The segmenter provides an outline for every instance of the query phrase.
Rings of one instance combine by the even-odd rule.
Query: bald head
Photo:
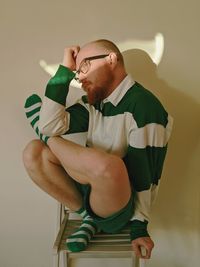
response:
[[[80,52],[84,52],[84,53],[88,51],[88,55],[90,56],[91,52],[94,53],[104,54],[108,54],[112,52],[114,52],[117,56],[119,64],[123,65],[124,67],[124,62],[123,57],[118,47],[112,42],[108,40],[104,39],[99,39],[94,41],[93,41],[82,46]]]

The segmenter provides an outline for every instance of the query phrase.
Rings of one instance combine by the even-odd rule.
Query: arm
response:
[[[165,157],[166,155],[168,141],[171,131],[172,122],[171,118],[164,109],[158,100],[153,95],[149,95],[142,98],[140,97],[138,101],[139,103],[134,106],[133,115],[133,122],[129,134],[129,145],[126,157],[125,158],[125,162],[133,188],[136,194],[135,203],[135,209],[133,217],[131,219],[131,237],[133,249],[138,256],[144,258],[150,258],[154,244],[149,235],[147,229],[151,207],[154,200],[157,194],[159,182],[161,175]],[[146,256],[141,256],[141,246],[146,247]]]
[[[73,70],[75,70],[75,60],[79,50],[79,47],[71,47],[65,49],[63,61],[63,65],[60,65],[54,77],[52,77],[48,83],[46,88],[45,95],[40,113],[40,117],[39,126],[40,132],[49,136],[53,136],[65,134],[71,132],[80,132],[87,131],[88,123],[88,112],[84,106],[83,100],[67,109],[66,108],[66,100],[68,93],[69,89],[69,85],[74,76]],[[74,121],[79,122],[75,124]]]
[[[154,246],[153,242],[149,235],[147,228],[149,220],[151,208],[152,204],[156,197],[158,190],[159,184],[159,180],[154,184],[155,181],[151,181],[151,175],[152,171],[151,160],[148,156],[153,156],[152,151],[149,153],[148,149],[139,150],[129,147],[129,151],[126,157],[126,162],[128,169],[130,179],[132,180],[133,188],[135,192],[135,208],[134,213],[131,219],[131,231],[130,235],[133,249],[138,257],[147,259],[151,257],[151,252]],[[141,247],[144,247],[146,251],[146,255],[142,255]]]

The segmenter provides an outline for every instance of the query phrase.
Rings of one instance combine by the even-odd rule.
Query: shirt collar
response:
[[[104,104],[108,102],[110,102],[115,106],[119,105],[118,104],[124,96],[129,89],[135,84],[135,82],[130,74],[128,74],[116,88],[109,96],[102,101],[103,103]]]

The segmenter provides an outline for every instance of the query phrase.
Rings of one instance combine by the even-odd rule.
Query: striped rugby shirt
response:
[[[138,83],[132,80],[131,76],[127,75],[117,88],[105,99],[100,103],[90,105],[87,100],[87,95],[83,96],[76,104],[66,108],[66,100],[68,93],[69,85],[75,74],[70,70],[64,66],[60,65],[54,77],[51,78],[47,85],[45,95],[40,113],[40,117],[39,128],[42,133],[51,136],[55,136],[76,133],[87,132],[87,136],[86,145],[90,147],[103,149],[103,150],[116,155],[124,160],[132,186],[136,192],[135,207],[131,221],[131,239],[144,236],[148,236],[147,225],[149,218],[151,206],[157,194],[160,179],[167,150],[168,141],[171,133],[173,121],[172,117],[168,114],[160,102],[153,94]]]

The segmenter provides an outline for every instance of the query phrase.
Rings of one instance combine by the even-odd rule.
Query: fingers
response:
[[[72,47],[68,47],[64,49],[63,63],[61,64],[64,65],[66,67],[67,67],[73,71],[76,69],[76,58],[80,50],[80,47],[78,46],[70,46]]]
[[[139,258],[143,258],[140,247],[139,245],[133,245],[133,249],[135,253],[135,255]]]
[[[137,257],[144,259],[149,259],[151,257],[151,253],[154,246],[154,244],[150,237],[141,237],[143,238],[139,238],[132,241],[132,246],[135,253]]]
[[[80,50],[80,46],[74,46],[72,50],[73,52],[74,59],[76,59],[77,56]]]

